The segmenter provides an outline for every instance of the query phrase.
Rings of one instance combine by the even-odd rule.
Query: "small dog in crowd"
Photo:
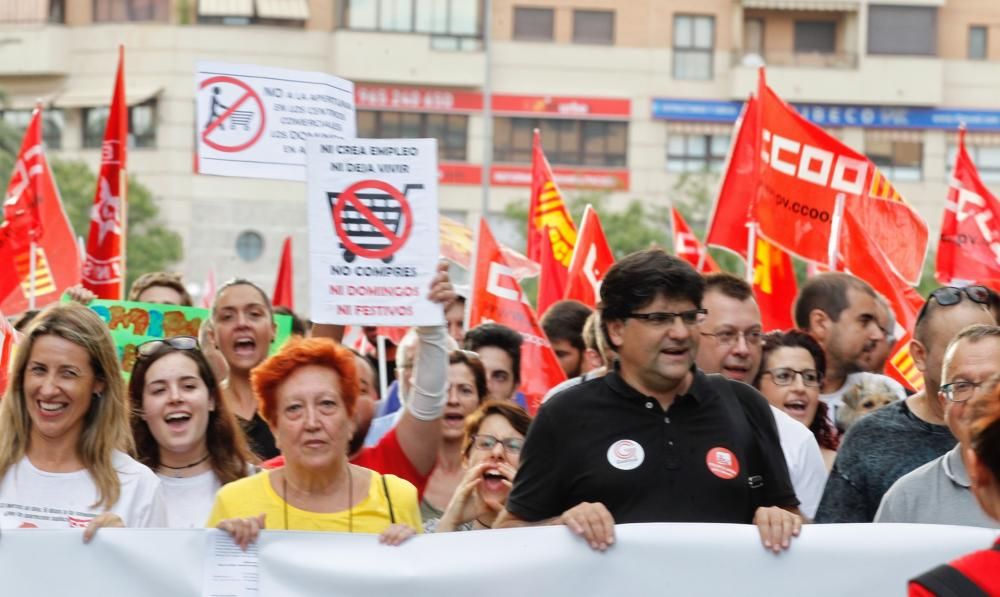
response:
[[[864,381],[846,391],[843,396],[843,405],[837,409],[836,418],[837,427],[843,434],[857,420],[863,416],[875,410],[898,400],[897,395],[885,383],[878,381]]]

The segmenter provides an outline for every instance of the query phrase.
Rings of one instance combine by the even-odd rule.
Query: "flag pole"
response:
[[[846,198],[845,193],[837,193],[833,219],[831,227],[831,235],[828,247],[828,266],[831,271],[837,271],[837,255],[839,244],[840,231],[842,224]]]
[[[380,390],[380,397],[385,398],[388,392],[387,366],[386,351],[386,340],[385,336],[378,334],[376,338],[376,344],[378,360],[378,366]],[[404,397],[400,394],[401,400]]]
[[[748,283],[753,285],[754,281],[754,270],[756,246],[756,224],[753,222],[747,222],[747,256],[745,272],[745,278]]]
[[[492,14],[492,0],[483,0],[483,48],[484,52],[483,93],[483,108],[482,112],[483,124],[483,161],[481,175],[482,194],[481,199],[481,214],[484,219],[489,211],[489,200],[493,154],[492,125],[492,86],[491,82],[492,64]]]
[[[33,238],[30,243],[29,270],[29,277],[30,281],[29,286],[29,309],[33,311],[36,307],[36,243]]]

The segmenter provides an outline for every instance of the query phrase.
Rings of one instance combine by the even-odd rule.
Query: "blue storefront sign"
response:
[[[983,110],[911,107],[812,104],[793,104],[794,108],[805,118],[818,125],[834,127],[842,126],[889,129],[934,129],[955,130],[963,121],[969,131],[1000,131],[1000,110]],[[652,105],[653,119],[674,121],[733,123],[739,115],[743,102],[726,101],[655,98]]]

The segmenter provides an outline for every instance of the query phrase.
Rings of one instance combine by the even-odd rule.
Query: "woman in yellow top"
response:
[[[358,384],[353,353],[327,339],[314,338],[290,341],[278,352],[252,371],[252,387],[260,403],[260,412],[268,424],[285,459],[285,466],[225,485],[216,496],[208,524],[228,532],[244,548],[255,539],[261,529],[378,533],[383,543],[398,544],[422,529],[416,488],[407,481],[350,464],[347,455],[348,444],[354,431],[353,414],[358,393]]]

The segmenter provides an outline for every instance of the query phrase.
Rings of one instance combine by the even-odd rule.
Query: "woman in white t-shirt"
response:
[[[217,491],[225,484],[247,476],[253,458],[234,415],[223,398],[213,371],[194,336],[180,336],[143,343],[139,346],[128,389],[133,403],[132,429],[140,462],[152,468],[160,478],[168,511],[167,526],[174,528],[204,528]]]
[[[74,302],[51,306],[38,315],[17,347],[7,391],[0,405],[0,528],[86,528],[84,540],[89,542],[98,528],[106,526],[156,527],[165,525],[166,514],[158,478],[147,468],[126,455],[133,447],[128,420],[128,408],[115,347],[106,325],[95,312]]]

